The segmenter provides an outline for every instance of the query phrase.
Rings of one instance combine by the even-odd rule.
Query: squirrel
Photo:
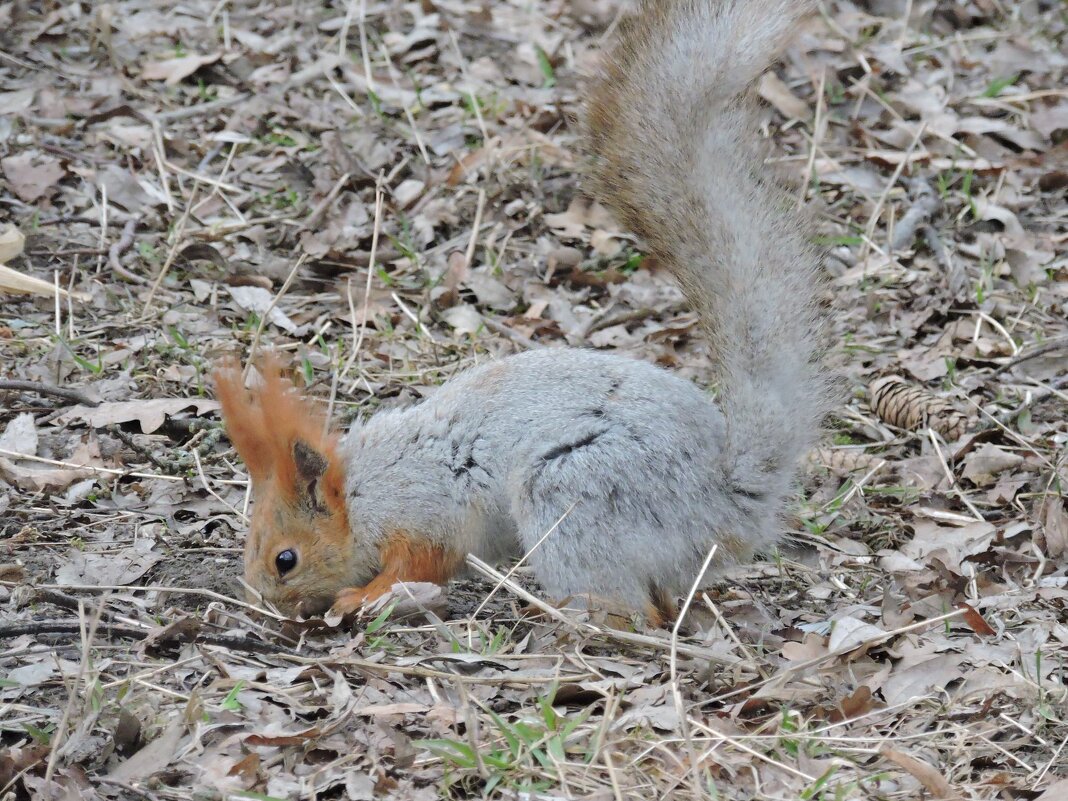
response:
[[[376,413],[341,439],[268,359],[260,386],[247,393],[234,363],[217,370],[216,385],[228,434],[252,477],[254,504],[245,554],[245,582],[281,611],[293,614],[350,613],[402,581],[446,582],[464,568],[468,553],[492,562],[524,554],[543,590],[556,599],[588,594],[645,614],[656,625],[674,617],[676,600],[694,585],[713,545],[716,566],[745,560],[777,543],[800,459],[817,438],[832,395],[821,352],[824,324],[818,301],[822,270],[800,215],[764,171],[752,86],[814,6],[813,0],[644,0],[607,57],[588,104],[588,136],[596,194],[678,280],[700,319],[714,357],[718,397],[652,364],[586,349],[548,348],[519,353],[460,373],[416,407]]]

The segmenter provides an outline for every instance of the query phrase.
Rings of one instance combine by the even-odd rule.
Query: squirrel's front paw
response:
[[[339,591],[329,612],[330,616],[346,616],[356,612],[368,601],[372,599],[365,587],[349,587]]]
[[[371,585],[361,588],[347,588],[339,591],[328,616],[339,620],[358,612],[371,618],[378,614],[387,606],[391,608],[390,620],[402,620],[426,615],[428,612],[441,617],[447,610],[447,600],[444,589],[440,585],[428,582],[404,582],[391,585],[386,591],[376,593]]]

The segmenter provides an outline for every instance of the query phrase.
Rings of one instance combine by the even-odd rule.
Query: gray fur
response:
[[[774,545],[799,458],[814,441],[827,403],[825,371],[819,366],[818,263],[800,225],[762,175],[754,118],[745,90],[772,58],[810,3],[781,0],[672,0],[645,5],[643,17],[624,34],[593,93],[591,138],[602,196],[678,277],[702,317],[717,357],[721,394],[716,404],[692,384],[644,362],[584,350],[550,349],[525,353],[466,372],[416,408],[379,414],[346,438],[347,504],[357,549],[400,529],[491,560],[528,551],[570,507],[569,515],[529,559],[549,594],[592,593],[643,608],[659,590],[676,596],[690,588],[711,545],[720,545],[718,566]]]

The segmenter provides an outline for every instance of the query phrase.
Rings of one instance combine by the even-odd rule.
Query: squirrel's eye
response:
[[[291,549],[286,549],[277,554],[275,562],[280,575],[284,575],[293,569],[297,564],[297,556],[295,551]]]

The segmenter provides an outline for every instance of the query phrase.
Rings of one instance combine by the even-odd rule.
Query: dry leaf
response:
[[[269,321],[276,326],[296,336],[302,336],[309,330],[307,325],[296,325],[277,305],[273,306],[275,294],[259,286],[238,286],[228,285],[227,290],[239,307],[247,311],[253,312],[261,317],[269,312]]]
[[[31,150],[26,150],[19,154],[0,159],[0,165],[14,192],[19,198],[28,203],[32,203],[44,196],[66,175],[66,171],[59,160]]]
[[[770,103],[789,119],[807,120],[811,115],[810,108],[806,102],[797,97],[775,73],[769,71],[762,76],[758,85],[758,94]]]
[[[939,694],[944,693],[946,685],[961,677],[960,665],[964,660],[963,656],[955,654],[943,654],[934,657],[913,662],[906,667],[896,666],[881,688],[882,695],[889,706],[893,706],[934,693]]]
[[[484,325],[481,315],[474,306],[467,304],[461,304],[443,310],[440,314],[442,320],[458,332],[464,334],[476,334]]]
[[[964,610],[963,620],[975,633],[990,636],[996,635],[996,631],[991,627],[977,610],[969,604],[963,603],[959,603],[956,608]]]
[[[1054,778],[1053,783],[1046,787],[1040,795],[1033,799],[1033,801],[1063,801],[1063,799],[1068,798],[1068,778]],[[1035,788],[1040,790],[1043,788]]]
[[[844,617],[834,621],[828,644],[828,651],[834,651],[857,646],[870,641],[877,641],[886,636],[885,631],[877,626],[866,623],[854,617]]]
[[[197,416],[220,409],[219,402],[209,399],[173,398],[161,398],[100,403],[97,407],[89,407],[79,404],[64,411],[52,421],[57,424],[67,424],[73,422],[81,422],[93,428],[102,428],[110,425],[136,421],[140,424],[142,433],[151,434],[160,428],[167,418],[191,408]]]
[[[142,69],[141,78],[146,81],[157,80],[163,80],[168,85],[175,85],[204,66],[218,61],[222,54],[218,53],[203,55],[194,54],[176,58],[147,63]]]
[[[38,462],[23,460],[5,455],[0,457],[0,480],[24,490],[35,491],[58,492],[83,479],[94,479],[100,475],[97,471],[90,469],[92,465],[81,468],[52,466]]]
[[[21,413],[13,418],[6,426],[0,437],[0,450],[33,456],[37,456],[38,436],[33,415],[29,413]]]
[[[1045,543],[1045,554],[1052,559],[1057,559],[1068,553],[1068,509],[1065,498],[1051,493],[1044,499],[1041,509],[1041,530]]]
[[[178,756],[179,746],[183,738],[184,727],[180,718],[173,718],[161,734],[142,748],[128,759],[118,764],[108,773],[109,777],[125,783],[138,782],[166,768]]]
[[[23,251],[25,242],[25,237],[17,227],[8,223],[0,224],[0,264],[8,262],[20,255]]]
[[[103,554],[74,549],[59,560],[55,575],[56,583],[65,586],[128,585],[140,579],[147,571],[164,557],[162,553],[153,550],[155,541],[147,539],[139,539],[130,547]]]
[[[987,443],[965,457],[962,476],[970,480],[977,486],[984,486],[994,483],[996,475],[1019,466],[1024,460],[1023,456],[1003,449],[995,445]]]
[[[943,776],[941,771],[930,764],[889,746],[885,746],[879,750],[881,754],[916,778],[934,798],[943,799],[956,799],[961,797]]]

